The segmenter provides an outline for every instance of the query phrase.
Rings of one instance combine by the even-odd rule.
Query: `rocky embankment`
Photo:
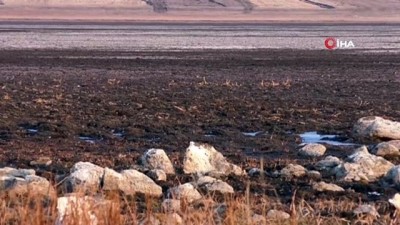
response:
[[[160,149],[150,149],[143,154],[138,165],[134,165],[131,169],[116,171],[111,168],[104,168],[88,162],[79,162],[74,165],[67,176],[60,178],[55,186],[48,180],[37,175],[34,169],[17,169],[7,167],[0,169],[0,192],[13,196],[32,194],[39,197],[48,198],[63,195],[57,199],[58,216],[56,225],[69,224],[72,215],[83,223],[88,224],[97,224],[98,216],[92,209],[100,207],[105,210],[115,207],[113,202],[100,197],[95,197],[92,193],[107,192],[117,192],[124,196],[133,196],[139,194],[160,199],[162,203],[162,210],[174,218],[174,224],[184,224],[182,217],[182,201],[186,206],[193,204],[208,195],[235,195],[235,189],[221,178],[230,176],[237,177],[248,177],[259,176],[263,173],[268,174],[260,168],[246,168],[247,172],[238,166],[233,164],[211,145],[191,142],[184,155],[182,165],[183,171],[177,172],[175,167],[164,150]],[[339,185],[348,182],[362,182],[366,183],[379,182],[381,186],[400,188],[400,165],[393,164],[390,159],[400,154],[400,123],[384,119],[380,117],[367,117],[359,119],[354,126],[353,132],[355,140],[369,145],[355,145],[353,153],[344,158],[340,158],[330,155],[326,155],[326,147],[318,143],[303,144],[299,150],[299,156],[312,158],[325,156],[325,158],[317,162],[313,166],[316,170],[307,170],[305,165],[289,164],[281,170],[275,171],[272,175],[276,177],[283,177],[288,180],[304,177],[312,178],[312,189],[317,192],[344,192],[349,191]],[[288,220],[291,216],[287,211],[271,210],[264,216],[254,213],[251,218],[255,224],[262,223],[266,220],[273,219]],[[379,217],[379,213],[371,204],[361,204],[351,212],[356,215],[367,215],[373,218]],[[192,181],[166,188],[160,184],[170,179],[171,175],[191,175]],[[400,194],[393,196],[387,196],[388,202],[398,209],[400,208]],[[44,158],[30,163],[34,165],[47,165],[51,163],[50,159]],[[226,206],[220,204],[215,206],[217,210],[227,211]],[[151,219],[153,224],[158,224],[156,217]],[[321,179],[328,176],[335,178],[328,180]]]

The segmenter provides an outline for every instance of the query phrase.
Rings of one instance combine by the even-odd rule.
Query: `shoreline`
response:
[[[323,24],[327,25],[342,24],[350,25],[359,24],[400,24],[400,15],[394,10],[388,10],[380,11],[376,9],[363,10],[345,9],[324,10],[318,9],[256,9],[247,13],[241,10],[218,10],[214,9],[196,10],[173,9],[165,13],[154,13],[150,9],[136,8],[74,8],[40,7],[27,8],[25,7],[3,7],[0,7],[0,23],[16,23],[20,22],[39,23],[79,23],[102,24],[106,23],[113,24],[118,23],[129,24],[133,23],[140,24],[152,24],[156,23],[163,24],[231,24],[239,23],[244,24],[307,24],[316,25]]]

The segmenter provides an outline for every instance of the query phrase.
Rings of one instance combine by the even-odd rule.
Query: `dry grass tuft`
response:
[[[0,225],[56,225],[89,225],[93,224],[100,225],[151,225],[155,224],[166,225],[186,224],[191,225],[324,225],[361,224],[393,224],[396,218],[386,215],[382,216],[379,222],[363,218],[345,219],[335,216],[335,211],[338,207],[350,212],[356,205],[345,202],[321,201],[314,203],[312,207],[307,201],[296,199],[296,192],[293,195],[289,211],[292,217],[288,220],[266,219],[267,211],[274,208],[278,205],[264,196],[260,202],[260,197],[251,196],[250,191],[250,183],[248,183],[243,197],[226,196],[222,199],[215,196],[207,196],[199,202],[190,205],[181,200],[181,210],[176,212],[163,210],[161,206],[162,199],[158,199],[141,196],[123,196],[119,193],[97,193],[92,196],[88,196],[82,203],[75,203],[69,213],[61,223],[57,209],[57,200],[56,196],[39,197],[34,195],[16,196],[2,195],[0,205]],[[331,211],[332,215],[320,215],[321,210]],[[254,220],[255,213],[265,220]],[[76,194],[77,198],[85,196]]]

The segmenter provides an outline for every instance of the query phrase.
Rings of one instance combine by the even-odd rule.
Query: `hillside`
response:
[[[399,22],[400,0],[68,0],[0,0],[0,19],[55,19],[72,20],[76,19],[107,20],[178,20],[182,21],[205,20],[244,20],[263,21],[267,20],[274,21],[311,21],[315,22],[332,21],[341,22],[345,21],[352,22],[368,21],[383,22]]]
[[[159,1],[164,2],[167,7],[177,8],[198,7],[212,7],[227,8],[244,6],[247,4],[251,4],[254,8],[267,9],[273,8],[282,9],[311,9],[316,8],[335,9],[333,8],[342,9],[356,8],[363,9],[387,9],[400,8],[400,0],[346,0],[348,1],[340,0],[0,0],[4,5],[17,6],[84,6],[123,7],[141,6],[150,5]]]

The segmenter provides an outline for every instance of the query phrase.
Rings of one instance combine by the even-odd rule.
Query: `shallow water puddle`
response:
[[[352,143],[348,143],[341,141],[340,142],[341,138],[339,136],[335,135],[323,135],[319,134],[315,131],[310,131],[312,132],[306,132],[302,134],[300,134],[300,136],[302,140],[302,145],[310,143],[323,143],[331,145],[340,146],[345,146],[356,145],[358,144]]]
[[[120,131],[112,130],[112,135],[119,138],[123,138],[125,135],[126,134],[122,131]]]
[[[260,134],[264,132],[262,131],[259,131],[255,132],[242,132],[243,135],[250,137],[255,137]]]
[[[381,194],[375,191],[371,192],[368,192],[368,195],[375,196],[381,196]]]
[[[207,134],[203,136],[207,137],[216,137],[216,135],[210,134]]]
[[[29,128],[28,130],[27,128],[28,133],[31,134],[37,134],[38,133],[38,129]]]
[[[86,142],[93,144],[97,141],[100,139],[92,138],[94,137],[84,136],[79,136],[79,139]]]

